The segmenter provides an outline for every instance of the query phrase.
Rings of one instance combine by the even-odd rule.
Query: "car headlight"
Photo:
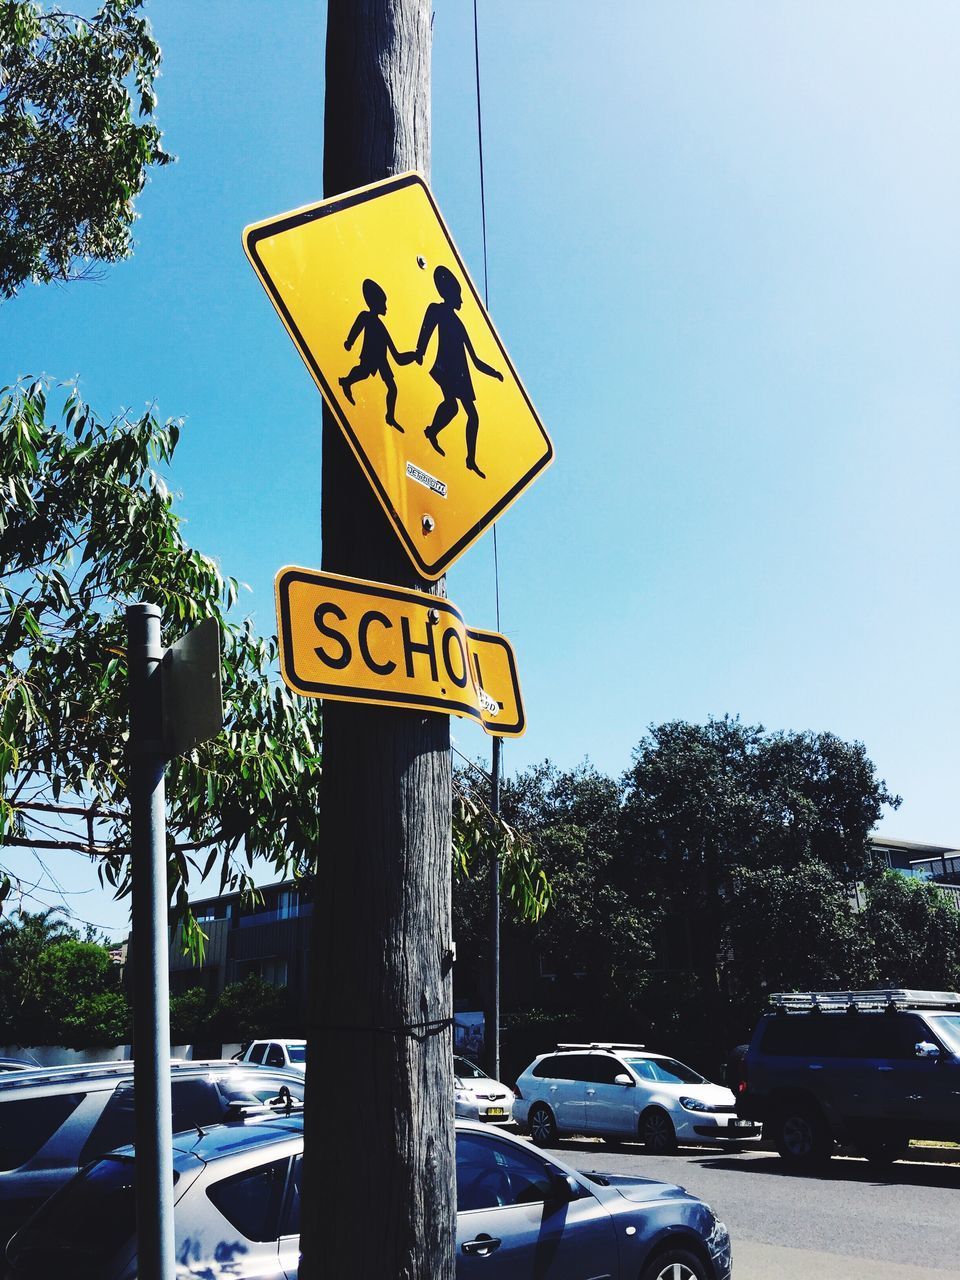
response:
[[[465,1103],[469,1101],[469,1094],[465,1092],[459,1092],[459,1091],[455,1093],[455,1101],[458,1103]]]
[[[709,1104],[694,1098],[681,1096],[679,1100],[682,1107],[688,1110],[696,1112],[706,1112],[711,1110]]]

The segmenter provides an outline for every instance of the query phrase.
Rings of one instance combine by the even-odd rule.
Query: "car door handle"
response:
[[[891,1066],[884,1066],[882,1065],[877,1067],[877,1072],[891,1072],[895,1069]]]
[[[484,1257],[494,1252],[502,1243],[501,1239],[491,1237],[482,1233],[472,1241],[463,1242],[461,1247],[464,1254]]]
[[[586,1096],[594,1096],[597,1090],[590,1088],[586,1089]]]
[[[822,1064],[808,1064],[808,1069],[812,1071],[818,1071],[823,1069]]]

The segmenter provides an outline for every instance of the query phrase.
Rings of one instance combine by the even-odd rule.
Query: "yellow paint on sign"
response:
[[[525,717],[512,645],[501,634],[469,628],[452,602],[422,592],[289,566],[276,575],[276,592],[281,675],[293,692],[308,696],[448,713],[475,719],[493,736],[521,736],[525,730]]]
[[[427,578],[437,578],[502,513],[552,460],[553,447],[491,322],[422,177],[408,174],[249,226],[243,233],[246,253],[366,473],[415,566]]]

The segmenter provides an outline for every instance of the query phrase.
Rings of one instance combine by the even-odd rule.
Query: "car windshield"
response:
[[[931,1016],[930,1020],[935,1030],[954,1054],[960,1055],[960,1015],[954,1014],[942,1015]]]
[[[454,1071],[456,1076],[462,1080],[479,1079],[489,1079],[489,1077],[477,1066],[468,1060],[459,1056],[454,1056]]]
[[[306,1045],[287,1045],[287,1050],[290,1061],[294,1063],[305,1063],[306,1057]]]
[[[626,1062],[641,1079],[662,1083],[679,1084],[699,1084],[706,1083],[705,1078],[692,1069],[677,1061],[669,1058],[634,1058],[626,1057]]]

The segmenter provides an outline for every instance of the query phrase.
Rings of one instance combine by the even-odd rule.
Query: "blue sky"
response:
[[[516,646],[530,729],[504,751],[508,771],[545,758],[621,772],[650,722],[732,713],[774,729],[829,730],[861,741],[903,806],[881,828],[889,836],[958,845],[958,515],[960,88],[955,69],[960,12],[952,2],[608,0],[588,7],[572,0],[479,0],[491,315],[556,445],[557,462],[499,522],[502,627]],[[292,0],[255,4],[169,0],[147,6],[165,56],[158,115],[177,164],[156,173],[140,201],[136,255],[94,283],[28,289],[0,310],[2,381],[23,372],[73,378],[101,414],[155,399],[162,414],[187,418],[173,474],[193,543],[252,586],[244,604],[263,630],[274,630],[272,576],[282,564],[319,565],[320,397],[240,250],[243,225],[322,196],[323,6]],[[472,15],[468,0],[435,0],[432,188],[475,279],[482,280]],[[488,533],[450,572],[447,589],[474,626],[495,625],[492,538]],[[79,914],[118,927],[124,912],[94,896],[74,902]],[[480,731],[455,721],[457,745],[470,756],[489,750]],[[91,875],[82,865],[57,871],[76,888]]]

